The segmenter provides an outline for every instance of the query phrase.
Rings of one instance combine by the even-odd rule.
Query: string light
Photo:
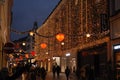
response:
[[[35,35],[34,34],[34,32],[30,31],[29,34],[31,36]]]
[[[86,34],[86,37],[90,37],[91,35],[90,34]]]
[[[23,42],[22,45],[25,46],[26,44],[27,43]]]
[[[35,35],[46,38],[52,38],[56,36],[56,34],[50,35],[48,36],[42,35],[36,32],[34,33],[30,30],[22,32],[12,29],[11,30],[11,31],[16,33],[19,34],[28,34],[29,33],[32,37],[33,34],[37,34]],[[86,35],[86,37],[90,37],[92,35],[96,36],[100,35],[104,36],[108,34],[109,34],[109,30],[107,30],[105,31],[97,34],[91,33],[92,34],[85,33],[78,35],[76,35],[64,33],[64,35],[72,37],[73,35],[73,37],[76,36],[80,37]]]
[[[98,41],[96,40],[102,39],[111,32],[109,30],[101,32],[100,31],[100,27],[98,23],[100,23],[100,19],[99,21],[97,20],[101,17],[97,16],[102,12],[98,12],[100,11],[105,12],[101,10],[97,10],[97,7],[95,6],[92,7],[92,5],[94,5],[93,3],[89,4],[88,5],[89,1],[87,0],[81,0],[80,2],[77,0],[75,0],[75,7],[73,8],[74,11],[76,7],[77,9],[79,6],[80,11],[78,10],[79,11],[75,11],[75,15],[73,10],[73,14],[69,10],[71,10],[73,9],[71,9],[73,6],[71,3],[73,3],[72,1],[70,4],[68,7],[70,9],[68,10],[67,9],[64,9],[68,11],[68,13],[64,13],[67,14],[64,16],[68,15],[69,16],[63,18],[67,18],[64,20],[69,20],[65,22],[69,22],[64,24],[64,22],[58,23],[59,24],[54,26],[56,27],[56,26],[59,27],[60,24],[60,26],[64,26],[66,27],[66,25],[70,28],[65,28],[69,31],[66,31],[66,34],[64,31],[64,35],[66,35],[63,37],[67,38],[63,41],[65,41],[65,44],[68,43],[67,46],[65,45],[66,47],[63,47],[67,49],[69,46],[70,43],[70,45],[71,46],[73,46],[75,42],[74,41],[75,39],[79,41],[75,43],[79,43],[80,47],[81,45],[83,49],[84,46],[85,45],[88,44],[87,46],[87,47],[90,46],[91,46],[91,44],[95,44],[97,43],[92,43],[94,41]],[[11,30],[19,34],[27,34],[31,31],[34,31],[34,34],[40,37],[47,38],[53,38],[54,42],[53,43],[56,48],[56,44],[57,44],[54,39],[56,39],[53,37],[56,37],[56,31],[55,33],[54,31],[52,35],[48,33],[47,35],[42,35],[37,32],[33,30],[29,30],[24,32],[20,32],[15,30]],[[75,21],[71,19],[71,16],[74,16],[74,14],[76,19],[77,18],[79,17],[79,21],[77,20],[80,24],[79,25],[77,24],[73,25],[75,24],[72,24],[72,20],[73,22]],[[77,29],[79,29],[79,31],[74,32],[76,31],[74,31],[70,33],[69,30],[73,30],[73,28],[71,28],[71,26],[76,27],[81,27]],[[49,23],[48,23],[48,25],[51,24],[53,27],[52,23]],[[80,15],[76,15],[76,13],[79,14]],[[53,21],[55,20],[51,21],[51,22],[55,22]],[[49,46],[52,42],[49,45],[49,41],[48,44]],[[63,43],[60,44],[63,45],[64,45]],[[87,8],[90,7],[90,9]],[[51,27],[52,26],[48,27],[51,28]],[[90,34],[87,33],[90,32]],[[61,31],[62,33],[62,28]],[[53,39],[48,39],[51,40]],[[91,43],[90,44],[89,44],[87,43]],[[50,48],[52,47],[47,47]],[[96,9],[96,13],[95,11]],[[49,22],[49,20],[47,21]],[[62,21],[64,21],[63,19]],[[47,22],[45,23],[47,24]],[[59,28],[57,28],[55,28],[57,29]],[[48,30],[50,30],[49,28]],[[82,44],[84,43],[84,45]],[[95,20],[97,21],[94,21]],[[87,37],[89,38],[86,38]]]

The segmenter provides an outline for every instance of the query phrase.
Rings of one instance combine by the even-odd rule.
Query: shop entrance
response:
[[[116,45],[114,45],[113,48],[114,60],[114,65],[115,77],[116,80],[120,80],[120,44]]]
[[[89,72],[88,67],[91,71],[92,69],[93,75],[96,79],[97,78],[103,79],[107,78],[107,44],[106,43],[102,44],[92,47],[78,51],[77,58],[77,68],[79,72],[77,73],[85,72],[81,74],[84,74],[84,76],[87,76],[87,74],[91,74],[90,75],[92,74],[88,72],[88,70]]]

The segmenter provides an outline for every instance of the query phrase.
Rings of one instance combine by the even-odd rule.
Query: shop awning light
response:
[[[67,53],[66,56],[70,56],[70,53]]]
[[[116,45],[115,47],[114,45],[114,50],[120,49],[120,45]]]

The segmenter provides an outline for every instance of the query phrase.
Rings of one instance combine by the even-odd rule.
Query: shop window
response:
[[[115,0],[115,11],[116,11],[120,10],[120,6],[119,3],[120,5],[120,0]]]
[[[120,23],[120,18],[117,19],[112,22],[111,23],[111,37],[112,39],[119,38],[120,36],[120,25],[119,27]]]

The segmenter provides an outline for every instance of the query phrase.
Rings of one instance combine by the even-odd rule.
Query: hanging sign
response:
[[[3,48],[3,52],[7,54],[13,53],[14,51],[15,46],[14,45],[12,42],[7,42],[4,46]]]

